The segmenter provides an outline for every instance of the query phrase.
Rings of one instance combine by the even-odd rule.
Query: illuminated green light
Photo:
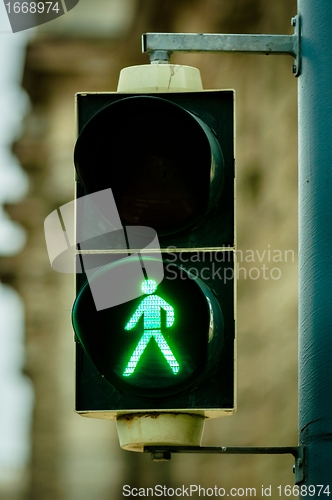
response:
[[[144,332],[133,353],[122,376],[130,376],[134,371],[145,349],[153,337],[174,374],[177,374],[179,370],[179,365],[164,337],[161,332],[161,309],[166,310],[166,326],[171,327],[174,322],[174,311],[173,307],[160,297],[156,295],[151,295],[156,289],[158,284],[153,280],[147,280],[142,283],[141,288],[143,292],[150,295],[142,301],[125,327],[125,330],[130,330],[135,327],[141,316],[143,316],[144,324]]]
[[[140,358],[144,351],[147,345],[151,339],[153,337],[163,354],[174,374],[178,373],[179,369],[179,365],[176,360],[165,339],[159,330],[149,330],[145,331],[131,357],[123,374],[125,376],[130,376],[134,371]]]
[[[156,290],[157,286],[155,280],[145,280],[142,284],[141,288],[143,292],[147,294],[151,294]]]

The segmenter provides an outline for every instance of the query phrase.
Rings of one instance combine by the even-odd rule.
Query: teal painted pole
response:
[[[302,70],[298,80],[299,128],[299,435],[300,443],[307,446],[306,485],[329,485],[332,497],[332,0],[298,0],[298,13],[301,19],[302,29]],[[329,498],[317,492],[310,498]]]

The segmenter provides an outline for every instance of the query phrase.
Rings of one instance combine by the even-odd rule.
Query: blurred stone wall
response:
[[[39,28],[27,49],[23,85],[31,98],[31,111],[26,121],[24,134],[13,149],[31,178],[30,193],[22,204],[10,209],[11,216],[24,224],[29,234],[27,247],[21,255],[8,260],[8,275],[25,300],[27,315],[28,372],[34,383],[36,395],[30,487],[26,497],[32,500],[101,500],[122,498],[122,486],[184,485],[197,484],[207,487],[257,487],[257,498],[261,498],[261,486],[293,484],[292,457],[174,455],[170,463],[152,463],[147,455],[129,453],[119,449],[114,422],[85,419],[74,414],[74,347],[70,316],[74,293],[74,276],[55,273],[49,265],[43,234],[43,221],[50,212],[74,197],[74,172],[72,156],[76,130],[74,110],[74,94],[80,91],[115,91],[120,68],[128,65],[148,63],[148,57],[140,53],[140,34],[149,31],[247,33],[292,33],[290,18],[296,14],[296,0],[231,0],[149,0],[95,1],[81,0],[78,5],[67,15]],[[205,88],[234,88],[236,92],[236,121],[237,209],[240,278],[238,282],[238,412],[234,417],[207,421],[203,444],[237,446],[284,446],[297,444],[297,145],[296,80],[291,72],[292,58],[285,56],[175,54],[171,62],[197,66],[201,71]]]

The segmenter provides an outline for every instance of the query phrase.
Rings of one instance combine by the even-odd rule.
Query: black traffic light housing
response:
[[[214,91],[151,93],[83,93],[77,95],[78,135],[74,156],[77,175],[77,198],[111,187],[123,226],[151,226],[158,234],[165,277],[155,292],[173,304],[179,302],[178,335],[183,334],[183,352],[190,350],[188,359],[194,360],[195,368],[173,384],[159,381],[169,379],[161,371],[155,382],[149,383],[149,376],[141,375],[136,384],[123,379],[116,352],[131,352],[143,333],[143,322],[131,340],[123,335],[125,323],[140,304],[142,297],[110,309],[96,312],[86,274],[77,274],[77,296],[73,310],[73,323],[76,334],[76,412],[90,416],[115,418],[122,414],[159,411],[195,413],[208,417],[232,414],[236,407],[235,366],[235,297],[234,164],[234,94],[231,90]],[[106,275],[131,254],[109,232],[84,241],[85,227],[92,221],[88,206],[77,218],[77,233],[78,249],[84,256],[83,268],[100,268],[99,273]],[[156,344],[152,343],[146,348],[151,360],[157,356]],[[169,342],[176,358],[182,357],[176,350],[175,335]],[[101,204],[98,208],[101,219],[108,217]],[[152,362],[150,377],[157,369]],[[172,282],[169,277],[172,270],[176,277]],[[123,368],[127,361],[123,358],[120,364]]]
[[[146,225],[156,229],[162,248],[175,246],[179,248],[207,248],[234,247],[234,92],[230,90],[217,91],[160,93],[149,94],[87,93],[77,95],[78,125],[79,134],[75,150],[75,166],[83,189],[88,193],[111,187],[123,225]],[[137,199],[140,187],[147,199],[146,214]],[[141,187],[137,185],[144,164],[146,177],[141,180]],[[177,185],[176,173],[177,168],[181,170],[182,177]],[[153,206],[157,201],[161,206],[157,215]],[[102,244],[107,248],[110,242],[106,239]],[[163,165],[157,162],[162,156]]]

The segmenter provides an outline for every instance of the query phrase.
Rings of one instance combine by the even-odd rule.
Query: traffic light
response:
[[[177,86],[151,82],[151,73],[160,75],[169,72],[168,64],[125,69],[132,75],[145,70],[144,85],[135,78],[134,88],[128,89],[128,82],[120,84],[120,91],[109,93],[81,93],[77,95],[78,135],[74,156],[77,178],[77,213],[76,217],[77,261],[77,294],[72,313],[73,325],[76,336],[76,411],[83,415],[99,418],[113,418],[125,423],[131,416],[190,415],[198,419],[233,414],[236,404],[235,369],[235,299],[234,164],[234,96],[231,90],[203,91],[196,75],[195,89],[188,90],[187,83]],[[163,435],[152,442],[171,444]],[[123,443],[125,447],[135,449],[135,443]],[[186,74],[194,69],[179,68]],[[112,220],[115,207],[118,217]]]
[[[97,367],[109,383],[128,399],[127,406],[116,410],[127,409],[129,403],[139,410],[152,409],[149,399],[153,399],[153,406],[158,400],[158,409],[167,409],[167,397],[177,398],[178,403],[184,392],[196,385],[215,369],[223,348],[224,332],[223,316],[217,300],[209,288],[199,278],[195,279],[187,272],[175,264],[167,263],[164,269],[164,278],[158,286],[151,272],[147,280],[133,282],[132,286],[140,289],[144,295],[114,307],[97,312],[89,283],[86,282],[80,291],[74,306],[73,314],[74,328],[80,341]],[[136,265],[135,257],[118,260],[115,265],[129,268]],[[102,267],[92,279],[99,280],[101,274],[107,277],[112,271],[112,265]],[[209,321],[213,317],[213,331]]]

